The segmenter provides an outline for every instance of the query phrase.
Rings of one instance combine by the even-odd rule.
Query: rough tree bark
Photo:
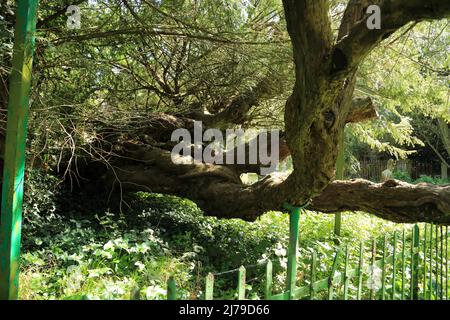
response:
[[[168,143],[172,130],[181,127],[192,129],[193,119],[159,114],[147,128],[140,128],[140,133],[152,141],[147,143],[136,138],[117,140],[113,129],[103,131],[103,137],[115,146],[111,151],[116,156],[107,170],[97,182],[97,186],[120,186],[119,190],[142,190],[175,194],[187,197],[197,202],[206,214],[226,218],[240,218],[252,221],[268,210],[280,209],[285,202],[295,205],[301,205],[313,199],[310,209],[330,213],[345,210],[362,210],[396,222],[417,222],[422,221],[450,224],[450,186],[414,185],[393,181],[378,185],[362,180],[332,182],[335,175],[335,165],[339,146],[337,138],[347,122],[355,122],[377,116],[369,99],[353,100],[355,83],[358,67],[370,51],[400,28],[410,22],[448,17],[450,13],[450,1],[434,0],[389,0],[373,1],[381,7],[382,17],[382,30],[369,30],[365,24],[368,16],[365,12],[368,1],[350,0],[343,18],[338,38],[334,42],[330,24],[328,0],[283,0],[287,28],[292,42],[296,81],[285,107],[284,156],[291,153],[294,169],[288,177],[272,175],[250,186],[243,185],[238,177],[241,172],[255,170],[253,166],[241,167],[200,163],[186,164],[175,164],[171,161]],[[215,115],[203,117],[209,125],[222,127],[245,120],[245,115],[268,91],[261,82],[254,91],[235,100],[225,109]]]

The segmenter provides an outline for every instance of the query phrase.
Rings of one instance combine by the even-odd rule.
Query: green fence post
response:
[[[338,248],[335,255],[333,263],[332,268],[328,281],[328,300],[333,300],[334,288],[334,279],[337,268],[340,260],[341,250],[342,249]]]
[[[372,254],[371,267],[370,284],[371,282],[370,289],[370,300],[373,300],[375,296],[374,283],[374,276],[376,257],[376,241],[374,238],[372,241]]]
[[[214,275],[212,273],[208,273],[207,278],[206,276],[205,293],[205,300],[213,300],[214,279]]]
[[[381,282],[382,287],[381,289],[382,291],[381,296],[381,300],[385,300],[386,290],[386,283],[385,285],[386,279],[386,259],[387,241],[387,237],[388,236],[384,235],[383,249],[382,256],[382,280],[381,278],[382,284]]]
[[[435,300],[438,300],[439,294],[438,289],[439,291],[439,266],[438,262],[439,258],[439,246],[438,242],[439,238],[438,233],[438,226],[436,223],[435,228],[435,268],[436,266],[435,273],[435,284],[436,282],[435,291]]]
[[[297,207],[293,207],[290,211],[290,225],[288,257],[287,277],[287,281],[286,288],[289,293],[290,300],[294,298],[294,293],[296,286],[297,260],[297,256],[299,235],[299,229],[300,211],[301,209]]]
[[[273,274],[273,265],[271,260],[268,260],[266,266],[266,280],[265,295],[265,299],[267,300],[271,299],[272,293]]]
[[[140,292],[140,288],[136,286],[137,287],[133,287],[130,293],[130,300],[139,300],[141,299]]]
[[[396,288],[396,275],[397,271],[396,264],[397,263],[396,258],[397,237],[397,231],[394,231],[393,244],[393,264],[392,287],[392,292],[391,299],[394,300],[395,300]]]
[[[428,299],[431,300],[432,300],[433,292],[433,284],[432,280],[433,276],[432,262],[433,258],[433,224],[430,224],[430,239],[429,254],[430,258],[429,263],[429,273],[430,271],[429,278],[429,294]]]
[[[242,266],[239,268],[238,275],[238,300],[245,300],[245,295],[246,277],[246,270],[244,266]]]
[[[423,255],[423,299],[426,300],[427,298],[427,252],[427,245],[428,231],[427,224],[424,225],[424,226]]]
[[[411,252],[411,298],[414,300],[418,300],[419,286],[418,272],[419,266],[419,244],[420,246],[419,237],[419,228],[417,224],[412,229]]]
[[[314,284],[316,280],[316,271],[317,255],[315,249],[312,253],[311,261],[310,280],[310,300],[314,300],[315,297],[315,293]]]
[[[445,269],[445,275],[446,283],[445,287],[446,293],[446,300],[449,300],[448,293],[448,286],[449,282],[448,275],[448,226],[446,226],[445,236],[445,258],[446,262]]]
[[[38,0],[17,0],[17,5],[12,64],[12,69],[10,77],[5,154],[2,194],[0,231],[0,299],[17,299],[19,282],[19,260],[21,233],[23,193],[23,185],[25,165],[25,153],[30,91],[32,74],[32,65]]]
[[[174,276],[170,276],[167,282],[167,300],[176,300],[177,298],[176,282],[175,281],[173,277]]]
[[[405,282],[406,262],[406,237],[405,230],[403,230],[402,237],[402,262],[401,269],[402,267],[401,294],[401,299],[404,300],[405,300]]]
[[[444,269],[443,267],[444,263],[443,256],[444,258],[443,247],[443,228],[444,227],[440,226],[440,282],[441,284],[440,289],[441,287],[440,294],[440,299],[443,300],[444,294],[443,296],[444,284],[444,274],[443,276]]]
[[[335,218],[334,233],[336,237],[340,237],[341,235],[342,217],[342,213],[338,212],[340,213],[335,213]],[[336,241],[339,241],[337,238]]]
[[[358,273],[358,281],[357,296],[357,300],[361,300],[362,294],[363,274],[363,269],[364,249],[364,243],[365,242],[361,241],[360,246],[359,258]]]

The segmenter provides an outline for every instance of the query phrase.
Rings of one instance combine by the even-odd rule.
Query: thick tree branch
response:
[[[365,15],[365,9],[369,4],[375,2],[372,0],[349,0],[345,11],[339,28],[338,41],[347,36],[351,29],[355,24],[357,22]]]
[[[284,175],[272,175],[250,186],[243,185],[239,178],[239,174],[225,166],[191,162],[184,158],[172,163],[170,152],[156,148],[128,143],[122,146],[128,160],[114,165],[115,169],[106,173],[94,186],[96,190],[114,185],[124,191],[140,191],[159,192],[180,195],[191,199],[199,204],[206,214],[223,218],[241,218],[247,220],[253,220],[270,210],[281,210],[287,194],[279,192],[279,187],[289,182]],[[368,212],[387,220],[406,223],[423,222],[432,222],[442,224],[450,224],[450,185],[438,186],[427,184],[412,185],[392,180],[382,184],[377,184],[363,180],[354,180],[350,181],[335,181],[328,185],[322,193],[312,201],[310,209],[329,213],[333,213],[347,210]]]
[[[407,183],[391,180],[382,184],[378,184],[363,180],[353,180],[349,181],[336,181],[330,184],[319,197],[314,199],[311,208],[319,211],[331,213],[342,211],[362,211],[370,213],[387,220],[402,223],[429,222],[450,225],[450,185],[440,186],[425,184],[412,185]]]
[[[331,63],[329,56],[332,45],[332,35],[329,15],[328,1],[322,0],[284,0],[285,17],[293,48],[293,56],[295,64],[296,80],[292,94],[286,103],[284,119],[285,123],[286,140],[292,155],[294,171],[282,186],[276,192],[287,195],[286,200],[293,204],[302,204],[308,199],[319,194],[333,178],[336,155],[337,134],[339,130],[339,107],[336,102],[339,94],[338,87],[342,89],[343,83],[330,83],[328,73]],[[300,184],[304,187],[299,191]]]
[[[207,114],[187,115],[188,116],[192,116],[197,120],[203,121],[205,126],[210,128],[225,129],[229,128],[234,125],[245,124],[248,120],[248,114],[251,109],[259,104],[264,99],[272,98],[278,91],[275,84],[267,78],[263,78],[252,88],[234,98],[224,109],[217,113],[212,115]]]
[[[444,18],[450,16],[450,1],[444,0],[379,0],[372,3],[380,5],[381,12],[381,29],[370,30],[367,26],[367,20],[370,16],[366,14],[364,18],[355,23],[346,36],[339,41],[334,48],[332,56],[339,57],[339,63],[334,72],[338,72],[348,70],[352,70],[357,67],[368,54],[374,48],[383,40],[387,38],[400,28],[410,22],[418,22],[423,20]]]
[[[346,119],[346,123],[355,123],[373,119],[378,117],[378,114],[372,101],[371,98],[357,98],[353,100],[353,101]]]
[[[278,43],[285,43],[285,41],[269,41],[265,42],[257,41],[242,41],[215,36],[200,34],[196,34],[180,31],[177,29],[161,29],[161,26],[157,26],[161,30],[156,30],[153,28],[146,29],[140,28],[128,28],[104,31],[97,31],[83,34],[60,37],[54,41],[55,45],[71,42],[77,42],[101,39],[108,39],[123,36],[143,35],[150,36],[164,36],[183,39],[191,39],[201,41],[205,41],[213,43],[244,45],[272,45]]]

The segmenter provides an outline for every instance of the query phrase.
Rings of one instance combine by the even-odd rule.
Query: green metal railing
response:
[[[330,300],[337,299],[348,300],[352,299],[361,300],[448,300],[449,289],[448,268],[448,242],[449,232],[447,226],[430,225],[426,224],[421,227],[415,225],[410,229],[383,236],[381,249],[377,251],[377,240],[372,240],[370,244],[364,243],[358,243],[353,258],[350,253],[350,244],[337,246],[332,265],[327,277],[317,280],[318,271],[318,251],[312,250],[310,258],[309,270],[297,270],[300,208],[289,207],[290,211],[290,234],[285,291],[279,293],[273,292],[273,261],[265,261],[265,274],[264,299],[269,300],[320,299]],[[216,274],[210,273],[205,277],[205,288],[204,299],[212,301],[214,294],[214,285],[216,277],[226,273],[237,273],[237,300],[246,300],[246,269],[243,265],[240,268]],[[176,299],[178,294],[174,278],[169,278],[167,299]],[[299,282],[297,276],[300,273],[309,277],[302,279],[303,285],[298,286]]]
[[[18,299],[19,263],[22,215],[23,189],[25,165],[25,153],[29,104],[29,98],[32,75],[32,68],[38,0],[18,0],[17,5],[12,64],[12,69],[9,81],[9,94],[4,164],[3,175],[0,232],[0,299]]]

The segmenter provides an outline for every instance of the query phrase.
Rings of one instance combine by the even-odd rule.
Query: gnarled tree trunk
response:
[[[338,38],[334,42],[329,16],[328,0],[283,0],[288,31],[292,42],[296,81],[292,93],[285,105],[285,128],[282,155],[292,155],[294,170],[288,177],[276,175],[269,176],[250,186],[243,185],[239,178],[240,173],[255,171],[255,166],[214,165],[202,163],[176,164],[170,160],[170,135],[173,130],[179,128],[192,129],[194,119],[201,119],[211,126],[222,128],[246,121],[246,114],[259,100],[271,92],[262,82],[254,90],[236,99],[226,108],[214,115],[190,115],[186,117],[158,114],[144,127],[139,129],[143,139],[130,136],[126,138],[117,134],[116,129],[110,128],[100,133],[114,147],[106,151],[110,165],[98,181],[96,185],[109,186],[114,185],[121,190],[143,190],[181,195],[197,202],[207,214],[225,218],[240,218],[252,220],[269,210],[280,209],[284,203],[302,205],[313,199],[310,209],[331,213],[346,210],[362,210],[396,222],[417,222],[422,221],[450,224],[450,186],[414,185],[393,181],[378,185],[362,180],[346,181],[333,181],[338,150],[338,137],[347,122],[354,122],[374,117],[376,113],[369,99],[353,100],[355,83],[358,67],[371,50],[401,27],[412,21],[448,17],[450,13],[450,1],[434,0],[395,0],[375,1],[380,6],[382,14],[382,29],[368,30],[366,23],[368,16],[365,11],[369,1],[350,0],[344,15]]]

